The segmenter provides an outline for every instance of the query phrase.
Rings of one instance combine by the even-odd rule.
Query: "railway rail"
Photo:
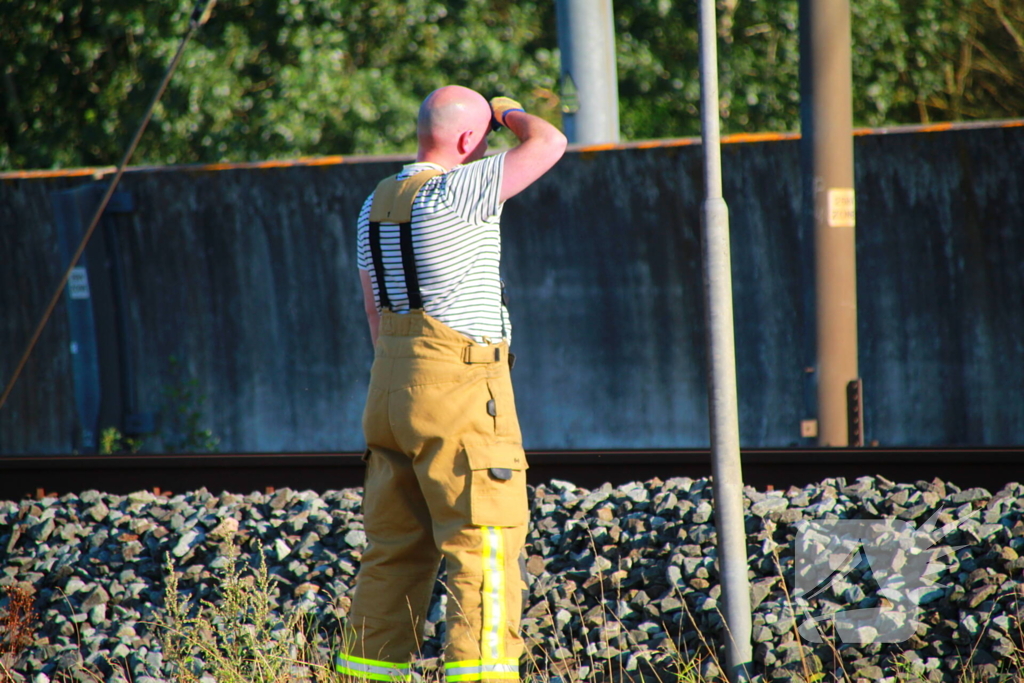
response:
[[[93,489],[118,495],[140,490],[169,493],[200,489],[246,493],[284,488],[320,491],[361,486],[365,467],[359,453],[235,453],[225,454],[95,455],[38,455],[0,456],[0,501],[78,492]],[[831,477],[845,477],[849,482],[866,475],[881,475],[893,481],[907,483],[938,478],[964,488],[983,487],[994,493],[1009,482],[1024,482],[1024,446],[993,448],[751,448],[742,450],[744,483],[759,489],[801,486]],[[528,481],[535,484],[559,478],[590,489],[607,482],[617,485],[628,481],[683,476],[697,478],[712,475],[709,449],[528,451]]]

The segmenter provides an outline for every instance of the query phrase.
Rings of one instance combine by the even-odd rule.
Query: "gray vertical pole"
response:
[[[701,123],[705,165],[705,199],[702,212],[703,227],[705,300],[709,371],[709,409],[714,501],[725,624],[724,632],[727,672],[731,681],[748,681],[752,657],[751,634],[752,630],[744,513],[742,502],[742,477],[739,442],[728,208],[722,194],[715,0],[700,0],[701,90],[702,94]]]
[[[811,161],[809,193],[813,201],[816,298],[816,335],[818,419],[818,443],[823,446],[847,446],[849,436],[847,386],[858,377],[858,350],[855,233],[855,204],[852,125],[851,22],[848,0],[804,0],[801,15],[803,144],[811,149],[803,157]]]
[[[569,142],[586,144],[615,143],[619,142],[619,124],[617,78],[612,0],[556,0],[558,40],[561,57],[561,92],[563,115],[563,127]]]

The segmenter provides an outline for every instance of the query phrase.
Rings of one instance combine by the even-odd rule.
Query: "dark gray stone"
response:
[[[949,495],[947,501],[952,504],[961,504],[990,498],[992,494],[983,488],[971,488]]]

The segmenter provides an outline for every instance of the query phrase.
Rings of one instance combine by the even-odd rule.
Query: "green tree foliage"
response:
[[[535,2],[508,0],[221,0],[208,24],[195,36],[136,153],[135,163],[170,163],[277,158],[297,155],[400,152],[414,149],[413,128],[419,101],[433,89],[447,82],[460,82],[487,94],[516,93],[530,108],[557,117],[552,89],[557,71],[551,46],[553,28],[541,25],[546,16]],[[143,114],[185,30],[193,5],[192,0],[21,0],[0,0],[0,54],[8,56],[0,66],[4,96],[0,106],[0,168],[116,164]]]
[[[616,1],[618,62],[620,85],[620,122],[623,138],[633,139],[698,135],[700,130],[699,42],[697,24],[697,2],[673,2],[669,0]],[[721,105],[724,132],[796,130],[799,122],[798,32],[796,0],[727,0],[718,2],[719,65]]]
[[[220,0],[209,23],[195,37],[139,148],[135,163],[237,161],[321,154],[406,153],[414,148],[413,124],[418,103],[431,89],[451,81],[471,86],[487,95],[511,94],[550,120],[559,121],[557,40],[552,0]],[[0,0],[0,169],[116,164],[147,105],[186,27],[193,0]],[[1007,0],[857,0],[851,3],[853,16],[855,120],[864,125],[1024,116],[1024,3]],[[698,134],[699,81],[695,0],[614,0],[622,134],[627,140]],[[798,0],[718,0],[723,129],[727,132],[799,129]]]
[[[871,126],[941,121],[1011,118],[1024,116],[1024,3],[1012,0],[851,0],[853,99],[855,124]],[[621,130],[626,139],[699,134],[699,65],[696,2],[668,0],[616,0]],[[799,0],[717,0],[721,110],[724,132],[783,131],[799,129]]]
[[[854,25],[854,49],[855,115],[859,122],[869,125],[896,123],[1008,118],[1024,116],[1024,4],[1016,0],[872,0],[868,3],[851,2]]]

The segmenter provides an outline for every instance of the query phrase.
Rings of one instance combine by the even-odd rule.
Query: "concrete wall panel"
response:
[[[377,180],[400,167],[395,160],[315,166],[228,169],[169,168],[131,171],[121,185],[134,196],[136,213],[117,219],[129,292],[128,316],[140,409],[168,414],[167,390],[192,377],[204,397],[203,420],[227,451],[361,451],[360,417],[371,353],[355,267],[355,216]],[[569,153],[555,170],[505,207],[503,248],[513,316],[517,401],[528,449],[695,447],[708,443],[699,209],[702,196],[701,150],[698,144]],[[860,365],[865,387],[867,437],[888,445],[1024,444],[1024,126],[974,130],[863,136],[856,138]],[[813,281],[812,246],[800,223],[799,141],[728,144],[723,149],[725,196],[730,208],[742,444],[749,446],[799,445],[799,421],[813,415]],[[89,181],[69,177],[25,179],[0,178],[0,377],[8,378],[61,273],[48,193]],[[0,419],[0,453],[69,452],[74,419],[65,310],[59,305]]]

